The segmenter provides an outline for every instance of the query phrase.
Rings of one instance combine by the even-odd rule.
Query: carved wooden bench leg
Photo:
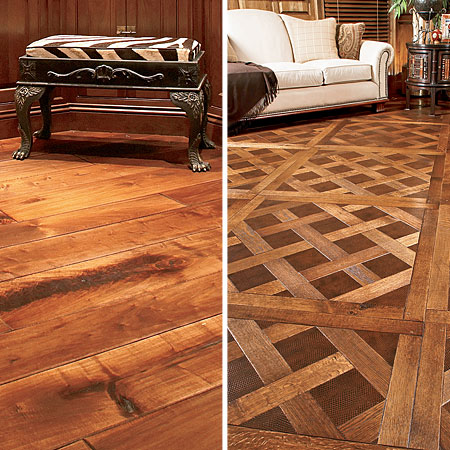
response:
[[[39,100],[43,120],[43,124],[42,128],[34,133],[34,136],[41,139],[49,139],[51,135],[51,95],[54,88],[55,87],[49,86],[45,88],[44,93]]]
[[[209,149],[215,148],[214,142],[208,137],[206,132],[207,118],[207,112],[209,108],[211,100],[211,89],[210,84],[208,79],[206,79],[203,86],[204,102],[204,111],[202,120],[201,131],[201,137],[200,148]]]
[[[210,171],[210,163],[203,161],[199,153],[199,146],[203,135],[202,131],[204,115],[206,115],[204,110],[205,104],[204,94],[203,91],[193,92],[179,91],[181,92],[171,92],[170,97],[171,101],[186,112],[190,122],[189,145],[188,152],[189,166],[193,172]]]
[[[45,87],[31,86],[17,86],[15,93],[15,103],[19,124],[18,129],[21,136],[21,147],[13,153],[12,157],[15,159],[22,160],[28,157],[32,146],[32,135],[30,119],[30,109],[33,102],[39,100],[45,92]]]

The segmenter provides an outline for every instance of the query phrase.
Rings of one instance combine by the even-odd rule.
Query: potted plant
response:
[[[391,0],[391,7],[389,11],[394,11],[394,18],[398,18],[403,14],[412,10],[416,13],[413,16],[413,33],[414,37],[413,41],[416,42],[420,40],[424,33],[423,29],[424,22],[432,20],[434,28],[440,28],[440,24],[441,16],[448,6],[449,0]],[[426,30],[429,30],[427,22],[426,26]],[[428,31],[426,31],[425,36],[427,35]]]

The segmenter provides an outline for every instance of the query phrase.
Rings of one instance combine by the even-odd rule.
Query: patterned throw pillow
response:
[[[338,58],[336,42],[336,20],[333,18],[318,20],[304,20],[285,15],[280,15],[286,26],[292,45],[294,56],[294,61],[298,63],[302,63],[307,61],[321,59],[334,59]]]
[[[362,23],[348,24],[341,24],[337,26],[337,37],[339,56],[341,58],[358,60],[359,58],[360,49],[362,42],[362,37],[365,30],[365,24],[361,22]]]

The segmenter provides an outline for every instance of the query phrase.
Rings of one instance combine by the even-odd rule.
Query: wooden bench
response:
[[[206,171],[210,169],[209,163],[203,161],[199,153],[200,148],[214,148],[214,144],[208,137],[206,133],[207,112],[210,102],[210,86],[206,74],[201,73],[200,62],[203,53],[197,41],[185,38],[142,38],[66,35],[50,36],[27,46],[26,55],[19,58],[20,74],[15,93],[15,102],[21,138],[21,147],[13,153],[13,158],[23,160],[29,156],[33,141],[30,119],[30,109],[33,102],[39,100],[43,119],[43,128],[33,134],[39,139],[48,139],[51,134],[51,92],[56,87],[78,87],[157,90],[168,91],[172,102],[186,112],[190,122],[188,156],[190,168],[195,172]]]

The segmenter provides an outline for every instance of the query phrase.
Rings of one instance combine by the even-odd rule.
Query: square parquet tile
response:
[[[229,424],[261,430],[354,440],[370,443],[376,441],[381,427],[382,416],[400,335],[388,333],[362,332],[345,329],[274,323],[262,323],[249,320],[230,319],[230,329],[234,339],[229,342]],[[265,351],[260,353],[253,350],[256,344],[263,346]]]

